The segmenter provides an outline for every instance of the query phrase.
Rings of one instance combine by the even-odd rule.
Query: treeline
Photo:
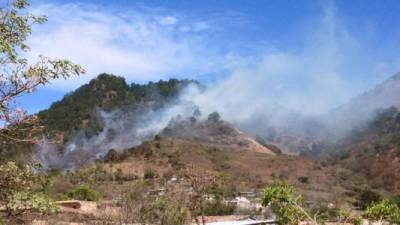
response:
[[[42,124],[46,127],[48,133],[60,132],[64,133],[66,137],[75,130],[83,129],[92,132],[96,132],[101,130],[102,126],[101,122],[96,114],[96,110],[101,109],[107,111],[130,105],[141,104],[147,104],[152,103],[152,107],[159,107],[177,97],[182,89],[186,87],[190,84],[200,85],[199,82],[192,80],[183,80],[171,79],[167,81],[150,82],[147,84],[139,84],[133,83],[128,85],[124,78],[108,74],[100,74],[97,78],[84,85],[73,92],[68,94],[61,100],[52,104],[50,108],[39,113],[38,115]]]

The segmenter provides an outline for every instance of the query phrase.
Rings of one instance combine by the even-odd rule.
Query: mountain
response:
[[[39,137],[44,136],[57,146],[51,146],[52,150],[58,154],[62,153],[68,142],[74,141],[80,137],[90,138],[102,134],[111,134],[107,131],[103,132],[107,125],[103,117],[104,115],[115,114],[114,111],[118,111],[125,109],[133,114],[139,114],[145,111],[162,109],[165,105],[171,104],[176,100],[181,91],[190,85],[193,85],[199,88],[204,88],[198,81],[183,79],[184,80],[171,79],[167,81],[150,82],[147,84],[127,84],[124,78],[108,74],[100,74],[97,78],[93,79],[89,83],[66,95],[60,100],[54,103],[47,109],[42,111],[35,115],[39,121],[39,125],[45,128],[42,132],[34,134]],[[10,143],[7,139],[0,137],[0,161],[12,159],[19,161],[29,161],[33,153],[37,148],[33,143],[24,142]],[[31,136],[30,129],[23,129],[29,133],[20,136]],[[114,117],[123,115],[120,113]],[[134,118],[140,117],[135,115]]]
[[[373,89],[366,92],[352,99],[345,104],[331,111],[328,115],[327,124],[333,131],[330,133],[338,133],[339,138],[344,136],[353,129],[358,127],[373,119],[375,115],[374,112],[379,109],[383,109],[391,107],[391,106],[400,107],[400,73],[396,73],[388,79],[378,85]]]
[[[359,113],[364,112],[370,112],[380,108],[387,108],[391,106],[400,107],[400,97],[399,93],[400,87],[400,73],[396,73],[388,79],[381,83],[376,86],[375,88],[360,95],[351,100],[346,104],[338,108],[336,111],[347,110],[358,111]]]
[[[394,145],[397,136],[397,115],[375,117],[379,121],[389,121],[388,124],[381,122],[378,130],[375,123],[366,123],[362,126],[354,127],[344,138],[330,142],[329,130],[320,118],[305,117],[288,111],[282,119],[286,123],[272,124],[260,114],[259,124],[239,127],[226,121],[216,112],[204,116],[196,105],[179,98],[181,93],[192,84],[200,89],[204,88],[200,83],[192,80],[174,80],[128,85],[123,78],[102,73],[94,80],[72,92],[37,115],[42,125],[46,127],[44,134],[47,140],[39,145],[26,147],[22,156],[32,155],[47,168],[54,168],[79,171],[103,161],[113,171],[118,168],[128,177],[143,175],[149,166],[159,177],[172,169],[176,174],[181,166],[195,165],[213,173],[226,173],[237,178],[236,186],[244,189],[259,188],[272,181],[283,179],[299,187],[312,198],[332,199],[336,196],[341,196],[345,199],[354,197],[362,185],[369,185],[398,193],[397,182],[391,181],[379,182],[391,176],[397,179],[396,175],[389,175],[398,168],[397,161],[389,162],[397,157],[397,151],[386,150],[377,158],[375,152],[364,154],[361,150],[366,143],[372,147],[393,136],[389,142]],[[388,93],[394,93],[399,81],[398,74],[372,91],[352,100],[356,102],[361,110],[361,105],[384,96]],[[289,151],[308,153],[300,156],[285,153]],[[335,111],[342,112],[351,107],[350,103]],[[351,120],[352,114],[339,113]],[[332,121],[340,114],[331,113]],[[365,169],[353,168],[357,165],[364,165]],[[317,157],[321,152],[330,152],[321,157]],[[2,147],[0,153],[12,148]],[[384,164],[389,165],[387,170],[382,168]],[[382,115],[384,111],[370,115]],[[390,183],[395,188],[386,188]],[[265,136],[255,136],[265,132]],[[386,146],[385,149],[398,149]],[[370,182],[376,178],[377,182]]]
[[[325,126],[326,133],[332,135],[326,135],[325,139],[313,143],[310,148],[302,152],[303,156],[320,160],[328,160],[331,164],[341,168],[345,168],[365,179],[372,188],[379,189],[400,195],[400,141],[400,114],[398,110],[400,106],[400,72],[393,76],[369,91],[352,99],[347,103],[332,111],[325,119]]]
[[[373,188],[378,188],[383,189],[392,193],[400,194],[400,113],[396,107],[390,107],[383,110],[379,110],[373,120],[354,131],[339,144],[334,147],[340,150],[330,156],[333,163],[350,170],[365,177]]]
[[[49,109],[38,112],[39,119],[47,129],[47,131],[52,138],[57,138],[61,141],[66,142],[71,134],[78,130],[85,130],[89,136],[97,133],[102,130],[101,118],[98,118],[97,110],[110,111],[127,106],[133,107],[138,106],[142,107],[145,105],[154,109],[159,108],[175,99],[184,88],[191,84],[200,86],[199,82],[192,80],[183,80],[171,79],[167,81],[150,82],[142,85],[133,83],[128,85],[124,78],[108,74],[100,74],[97,78],[92,80],[87,84],[68,94],[61,100],[52,104]]]

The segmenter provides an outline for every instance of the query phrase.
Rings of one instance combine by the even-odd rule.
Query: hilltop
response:
[[[73,132],[79,130],[84,130],[89,136],[97,133],[103,129],[101,119],[96,112],[98,110],[110,111],[128,106],[134,109],[138,107],[150,107],[154,109],[160,108],[176,99],[181,91],[190,84],[200,86],[199,82],[192,80],[183,80],[171,79],[167,81],[150,82],[142,85],[133,83],[128,85],[124,78],[108,74],[100,74],[97,78],[92,80],[87,84],[68,94],[61,100],[54,103],[49,108],[38,113],[38,116],[41,122],[47,129],[47,131],[52,138],[56,138],[57,134],[62,134],[61,140],[65,143]]]

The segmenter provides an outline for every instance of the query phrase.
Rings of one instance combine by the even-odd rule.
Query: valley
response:
[[[43,167],[47,182],[44,187],[51,198],[60,201],[71,200],[73,188],[85,188],[96,193],[97,205],[92,213],[82,213],[64,207],[61,215],[72,213],[78,215],[69,218],[70,222],[84,221],[90,218],[95,221],[104,219],[99,211],[105,203],[115,213],[109,216],[121,219],[124,208],[120,206],[128,193],[136,194],[139,199],[131,201],[146,201],[140,198],[154,198],[158,196],[181,197],[180,202],[190,208],[190,201],[198,191],[212,200],[205,200],[201,215],[206,212],[208,216],[250,214],[259,217],[263,214],[259,203],[263,188],[278,181],[284,181],[295,187],[304,198],[310,210],[324,210],[326,218],[334,219],[335,209],[344,208],[356,209],[370,199],[363,197],[363,193],[372,193],[377,196],[387,196],[395,198],[399,192],[396,175],[397,163],[397,108],[376,111],[376,117],[353,131],[343,139],[332,142],[312,135],[297,137],[293,143],[290,138],[277,132],[273,141],[268,135],[255,137],[240,130],[226,120],[217,111],[205,115],[195,104],[180,101],[180,92],[190,85],[202,86],[197,82],[173,80],[130,87],[119,77],[103,74],[85,86],[66,96],[59,102],[53,104],[49,109],[38,114],[39,121],[46,127],[47,144],[40,143],[32,145],[20,144],[13,145],[14,154],[9,155],[10,148],[2,149],[1,153],[22,163],[28,154]],[[170,114],[169,108],[179,109],[182,114]],[[69,119],[52,117],[59,114],[73,116]],[[90,102],[80,105],[81,95]],[[279,146],[291,149],[289,153],[281,150]],[[252,193],[250,197],[240,197],[242,193]],[[322,132],[328,133],[329,127],[322,127]],[[275,127],[283,132],[289,128]],[[306,142],[315,138],[318,142]],[[90,200],[82,196],[79,200]],[[158,126],[150,128],[155,122]],[[312,127],[317,122],[311,121]]]

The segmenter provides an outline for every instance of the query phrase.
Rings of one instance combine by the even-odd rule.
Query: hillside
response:
[[[364,154],[359,150],[364,143],[386,139],[388,134],[379,129],[389,129],[394,142],[398,129],[384,124],[377,128],[371,125],[355,132],[344,142],[327,144],[311,137],[323,134],[327,138],[324,127],[316,119],[301,117],[288,113],[292,119],[286,122],[284,127],[270,131],[271,127],[255,127],[273,136],[256,137],[244,132],[223,120],[217,112],[205,116],[196,106],[184,103],[184,111],[178,99],[180,92],[190,84],[201,86],[198,82],[189,80],[172,80],[140,85],[136,84],[128,85],[123,78],[102,74],[88,84],[67,95],[48,109],[37,114],[45,128],[46,136],[52,139],[53,143],[45,143],[36,147],[35,158],[47,168],[53,168],[83,171],[92,164],[97,165],[104,156],[106,167],[115,172],[120,171],[128,177],[143,177],[148,167],[162,178],[167,173],[178,173],[180,168],[190,165],[194,165],[214,173],[226,173],[236,178],[235,186],[243,190],[260,188],[270,181],[284,179],[297,186],[312,199],[324,198],[327,202],[340,195],[343,201],[352,201],[360,188],[368,184],[378,189],[382,188],[397,193],[396,181],[375,182],[368,182],[367,178],[386,179],[397,175],[389,175],[398,167],[395,160],[392,165],[386,160],[395,159],[392,153],[382,155],[378,161],[372,154]],[[281,154],[280,144],[298,152],[306,149],[308,154],[301,156]],[[313,153],[318,150],[330,152],[323,157],[317,157]],[[357,165],[366,165],[364,171],[352,167]],[[391,166],[384,170],[380,168],[386,163]],[[106,187],[110,186],[107,182],[99,185]],[[189,112],[180,116],[177,112]],[[361,160],[354,155],[363,155]],[[28,145],[24,152],[31,150]],[[389,120],[392,125],[397,121]],[[362,163],[353,163],[358,159]],[[30,154],[23,154],[26,158]]]
[[[334,163],[349,169],[354,172],[366,177],[372,187],[376,188],[380,188],[396,194],[400,194],[400,114],[397,108],[391,107],[384,110],[377,111],[375,117],[372,121],[355,131],[341,143],[334,147],[342,150],[330,156]]]
[[[400,88],[400,73],[397,73],[392,76],[375,87],[375,88],[355,97],[339,107],[330,112],[325,120],[328,127],[330,127],[330,133],[335,134],[340,138],[345,136],[355,128],[363,125],[374,118],[374,112],[378,109],[384,109],[392,106],[399,107],[400,105],[400,96],[399,92]]]
[[[295,186],[304,197],[308,208],[316,211],[333,212],[340,207],[358,207],[370,203],[369,195],[393,196],[399,193],[399,181],[400,114],[395,107],[375,112],[373,121],[358,127],[338,142],[325,141],[329,133],[318,118],[305,117],[288,111],[282,118],[285,122],[281,124],[272,124],[262,120],[261,112],[258,126],[247,125],[245,131],[221,117],[218,112],[204,115],[199,107],[184,98],[179,98],[181,92],[190,84],[202,87],[198,82],[187,80],[172,80],[140,85],[127,85],[123,78],[102,74],[88,84],[67,95],[61,100],[38,114],[41,124],[46,127],[44,133],[47,139],[34,146],[25,145],[21,157],[28,162],[32,157],[48,172],[44,174],[49,182],[44,191],[56,200],[69,200],[73,190],[85,185],[97,192],[101,200],[93,206],[93,214],[85,214],[85,218],[80,218],[79,211],[67,210],[51,219],[67,221],[103,220],[103,208],[122,211],[120,200],[137,188],[140,196],[150,202],[164,194],[182,197],[187,205],[191,205],[193,190],[199,181],[207,186],[204,195],[211,199],[217,196],[220,202],[216,205],[209,200],[207,215],[228,215],[242,213],[260,215],[260,211],[256,210],[263,188],[276,181],[285,181]],[[234,203],[234,207],[228,203],[243,195],[249,194],[251,208],[241,208],[240,203]],[[22,146],[14,144],[13,148],[2,148],[7,150]],[[11,154],[3,154],[8,158],[16,157]],[[292,154],[301,151],[302,155]],[[134,201],[143,202],[140,198]],[[259,133],[267,134],[260,137]]]
[[[84,130],[89,136],[97,133],[103,129],[101,120],[96,112],[99,110],[109,111],[127,106],[133,107],[142,107],[145,105],[154,109],[159,108],[178,97],[179,93],[190,84],[201,85],[197,82],[192,80],[181,80],[171,79],[167,81],[150,82],[142,85],[133,83],[128,85],[124,78],[107,74],[100,74],[97,78],[92,80],[87,84],[68,94],[61,100],[52,104],[49,109],[42,111],[38,113],[39,118],[49,134],[53,138],[59,138],[56,134],[62,135],[61,140],[65,143],[68,139],[69,135],[78,130]]]
[[[34,133],[38,138],[42,136],[48,138],[53,142],[59,145],[54,147],[58,152],[70,141],[74,141],[75,138],[83,136],[89,138],[99,135],[104,129],[106,125],[101,112],[110,113],[116,110],[127,109],[131,114],[135,113],[139,114],[147,110],[156,110],[175,101],[181,91],[190,84],[202,88],[199,82],[192,80],[183,80],[171,79],[167,81],[150,82],[147,84],[127,84],[124,78],[108,74],[100,74],[97,78],[93,79],[89,83],[66,95],[60,100],[52,104],[49,108],[38,113],[39,126],[45,128],[40,133],[36,132]],[[32,151],[36,148],[33,143],[25,142],[12,142],[0,136],[0,161],[12,159],[20,161],[29,161],[32,155]],[[22,129],[18,137],[30,137],[32,134],[32,129]]]
[[[112,172],[122,171],[122,180],[129,180],[128,177],[143,177],[151,170],[154,176],[161,179],[173,176],[179,176],[181,170],[187,167],[196,167],[199,171],[204,170],[216,175],[222,173],[234,178],[232,181],[236,191],[245,191],[258,190],[262,188],[267,184],[277,180],[286,180],[300,188],[310,201],[331,201],[338,196],[343,196],[346,190],[341,187],[340,181],[336,176],[337,170],[333,167],[322,166],[317,162],[300,157],[285,155],[274,155],[269,153],[265,153],[245,150],[227,151],[229,146],[209,144],[191,139],[171,138],[159,138],[136,147],[128,149],[120,153],[113,151],[109,152],[104,158],[105,162],[105,166],[110,168]],[[112,192],[113,187],[108,186],[108,184],[102,184],[106,188]]]
[[[272,150],[262,145],[249,136],[239,130],[220,118],[219,114],[215,112],[209,115],[205,120],[200,118],[201,111],[196,110],[193,116],[185,119],[180,116],[173,118],[158,136],[164,138],[174,138],[191,140],[203,143],[210,146],[215,146],[224,149],[228,152],[237,151],[246,151],[270,154],[272,155],[276,154]]]

